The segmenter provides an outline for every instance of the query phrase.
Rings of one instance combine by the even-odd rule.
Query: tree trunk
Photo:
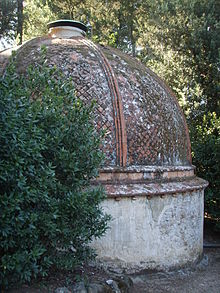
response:
[[[19,40],[18,45],[21,45],[23,40],[23,0],[17,0],[17,16],[18,20],[17,27],[17,33],[19,37]]]
[[[131,19],[130,32],[130,36],[132,51],[132,56],[134,56],[135,58],[136,54],[136,44],[133,34],[133,23],[134,25],[133,19]]]

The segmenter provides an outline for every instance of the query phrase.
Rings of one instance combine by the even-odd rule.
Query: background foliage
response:
[[[94,128],[92,120],[92,107],[84,106],[74,95],[74,88],[71,80],[66,79],[56,68],[48,68],[43,57],[42,64],[28,69],[26,76],[18,76],[15,70],[14,63],[11,63],[4,75],[0,80],[0,188],[0,287],[7,287],[19,282],[30,281],[33,277],[45,276],[50,268],[71,269],[94,256],[93,252],[88,246],[92,239],[100,236],[106,231],[109,216],[103,214],[100,204],[104,197],[103,189],[89,187],[90,180],[95,177],[103,156],[99,150],[101,138]]]
[[[15,2],[14,0],[1,0],[0,5],[0,39],[4,37],[5,40],[10,42],[12,40],[16,37],[16,28],[17,16],[15,8],[14,10]]]
[[[220,4],[219,0],[135,0],[87,0],[83,1],[75,0],[27,0],[25,3],[23,19],[23,37],[26,39],[46,33],[46,22],[56,19],[65,18],[80,20],[90,27],[90,37],[97,42],[117,47],[128,53],[141,59],[143,63],[150,67],[166,81],[176,94],[187,118],[192,144],[193,163],[197,166],[197,174],[208,180],[210,184],[205,193],[205,203],[206,215],[214,221],[215,227],[219,230],[220,216],[220,188],[219,184],[220,148],[219,136],[220,90]],[[11,9],[5,10],[3,5],[6,1],[2,0],[0,17],[7,14],[8,20],[1,28],[1,34],[16,36],[17,32],[13,25],[18,16],[16,16],[16,10]]]

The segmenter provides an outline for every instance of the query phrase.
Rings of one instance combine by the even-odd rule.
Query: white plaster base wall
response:
[[[103,208],[106,213],[111,214],[113,219],[110,224],[110,228],[102,238],[93,242],[92,247],[95,248],[98,255],[98,260],[112,267],[119,267],[131,270],[148,269],[165,269],[177,266],[182,266],[190,262],[194,262],[201,256],[203,249],[203,199],[204,201],[203,190],[178,194],[174,196],[169,194],[163,197],[155,196],[148,200],[146,196],[141,196],[134,199],[127,197],[120,198],[120,201],[111,198],[106,199],[103,203]]]

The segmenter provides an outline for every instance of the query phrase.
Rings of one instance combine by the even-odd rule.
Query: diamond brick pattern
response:
[[[135,59],[114,48],[96,46],[91,42],[83,38],[63,39],[54,39],[46,38],[37,38],[22,46],[18,51],[18,62],[25,68],[31,63],[36,62],[40,56],[40,48],[43,43],[47,48],[47,58],[50,65],[55,65],[63,71],[64,75],[73,79],[76,95],[87,104],[96,101],[94,122],[98,130],[106,130],[102,148],[105,153],[105,166],[116,167],[143,166],[191,166],[190,144],[188,131],[183,114],[174,95],[164,83],[156,75]]]
[[[190,147],[188,131],[183,114],[174,96],[162,81],[152,72],[145,67],[139,62],[133,58],[113,49],[109,50],[106,49],[105,52],[118,78],[118,82],[123,102],[127,133],[128,154],[127,161],[127,166],[136,165],[191,165]]]

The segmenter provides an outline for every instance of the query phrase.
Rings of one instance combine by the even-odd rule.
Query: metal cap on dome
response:
[[[64,20],[59,20],[48,23],[47,26],[49,30],[49,32],[52,37],[65,38],[69,38],[77,36],[85,36],[85,35],[87,31],[87,26],[82,23],[78,21],[68,20],[62,19]]]

